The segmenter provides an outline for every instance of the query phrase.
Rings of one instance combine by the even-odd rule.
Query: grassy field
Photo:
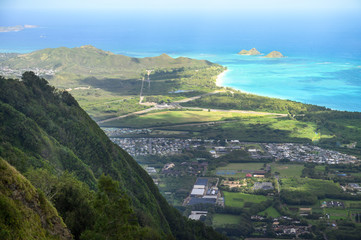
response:
[[[236,192],[227,192],[225,191],[223,192],[225,200],[225,205],[229,207],[243,208],[245,202],[258,203],[263,202],[261,201],[266,201],[267,199],[265,196],[261,195],[255,195],[242,193]]]
[[[214,169],[214,174],[221,176],[228,177],[234,177],[238,178],[242,177],[242,178],[246,176],[246,173],[240,172],[243,170],[258,170],[261,168],[263,168],[264,164],[262,163],[232,163],[222,167],[218,167],[215,171]],[[233,174],[224,174],[221,172],[228,172],[226,171],[233,172],[235,173]]]
[[[132,112],[143,110],[149,107],[139,104],[139,96],[119,96],[100,89],[81,89],[79,90],[72,90],[70,93],[76,98],[80,105],[91,117],[97,121],[122,115]]]
[[[217,138],[238,139],[242,141],[269,142],[310,142],[314,139],[317,128],[316,124],[308,122],[301,122],[293,119],[291,120],[285,117],[275,117],[271,115],[262,115],[222,111],[213,112],[203,111],[194,111],[184,110],[182,111],[164,111],[152,112],[140,115],[117,120],[107,123],[107,127],[133,127],[137,128],[152,127],[158,127],[164,130],[189,131],[190,133],[188,137],[201,136],[205,138]],[[323,133],[320,138],[330,138],[331,136]],[[203,124],[211,121],[213,124]],[[193,123],[204,123],[202,124],[195,124]]]
[[[300,177],[302,173],[302,171],[304,167],[302,164],[286,164],[272,163],[271,166],[271,170],[273,175],[276,172],[280,173],[280,177],[282,178],[293,177]]]
[[[349,217],[349,211],[345,209],[328,208],[325,208],[324,211],[325,214],[329,214],[331,220],[348,219]]]
[[[271,207],[270,207],[265,210],[259,213],[259,215],[264,216],[266,216],[274,218],[280,217],[281,215],[275,208]]]
[[[108,123],[115,126],[140,128],[147,127],[159,127],[178,124],[200,123],[209,122],[220,121],[240,119],[250,118],[260,116],[256,114],[242,113],[226,112],[222,112],[194,111],[187,110],[183,111],[170,111],[162,111],[152,112],[145,114],[137,116],[129,117],[122,119],[113,121]]]
[[[227,214],[214,214],[213,217],[213,225],[214,227],[218,227],[227,224],[239,224],[241,219],[240,216]]]
[[[224,167],[220,167],[216,169],[218,170],[258,170],[264,166],[264,163],[231,163]]]
[[[317,195],[318,196],[327,193],[336,193],[341,192],[340,184],[336,183],[335,183],[331,180],[312,179],[308,178],[285,178],[281,180],[281,189],[289,190],[294,191],[302,191]]]
[[[161,182],[160,182],[158,187],[161,193],[164,195],[168,202],[174,206],[181,206],[184,200],[189,194],[196,179],[196,177],[190,176],[183,176],[182,178],[174,177],[167,177],[161,178]],[[164,194],[167,193],[169,194]]]

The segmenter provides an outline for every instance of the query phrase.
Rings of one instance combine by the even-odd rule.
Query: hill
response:
[[[277,51],[273,51],[271,52],[265,56],[263,57],[268,58],[282,58],[284,57],[283,54]]]
[[[196,68],[209,66],[213,64],[205,60],[196,60],[183,57],[173,58],[165,54],[155,57],[135,58],[116,54],[98,49],[90,45],[80,47],[72,48],[61,47],[59,48],[49,48],[36,51],[26,54],[18,55],[2,63],[12,69],[43,69],[52,70],[57,74],[68,74],[86,77],[99,77],[104,78],[109,77],[123,79],[139,78],[142,73],[147,69],[156,69],[185,68],[189,67]]]
[[[0,74],[6,76],[17,77],[26,71],[34,71],[37,75],[42,76],[48,80],[50,84],[58,88],[65,89],[70,92],[93,119],[100,120],[117,116],[145,109],[150,106],[141,104],[142,100],[141,96],[146,96],[153,102],[174,101],[190,96],[194,96],[201,92],[207,92],[217,88],[215,81],[217,75],[224,71],[225,67],[203,60],[196,60],[183,57],[173,58],[165,54],[156,57],[134,58],[101,50],[89,45],[76,48],[68,48],[64,47],[44,49],[21,55],[12,55],[0,62]]]
[[[41,169],[48,172],[54,177],[67,171],[73,173],[75,178],[86,184],[91,189],[98,190],[97,198],[104,203],[93,206],[96,212],[105,218],[100,208],[108,201],[111,209],[120,204],[127,209],[127,200],[123,203],[118,203],[119,199],[111,196],[121,196],[125,199],[129,198],[129,206],[132,210],[127,211],[125,226],[129,226],[128,230],[119,230],[124,232],[134,228],[145,228],[153,232],[154,239],[160,238],[193,239],[218,239],[222,237],[210,228],[206,228],[203,224],[191,222],[182,217],[178,211],[170,206],[160,194],[149,175],[136,163],[132,157],[119,147],[111,142],[101,129],[97,125],[79,106],[75,100],[68,92],[58,90],[50,86],[47,81],[38,77],[31,72],[25,72],[22,81],[0,78],[0,156],[23,173],[27,173],[33,169]],[[65,221],[72,225],[72,233],[80,227],[76,225],[78,219],[86,219],[90,211],[77,212],[78,207],[73,207],[71,198],[79,195],[72,187],[64,192],[65,196],[58,198],[63,199],[61,206],[67,206],[66,210],[60,207],[58,209]],[[92,232],[99,230],[99,234],[107,233],[106,226],[102,226],[104,222],[95,221],[94,225],[82,226],[79,236],[87,229]],[[90,194],[90,190],[84,190],[86,196]],[[104,180],[104,174],[111,178]],[[84,202],[91,201],[84,197]],[[68,212],[69,205],[71,210],[70,216]],[[133,240],[138,238],[133,236]],[[94,219],[102,219],[98,217]]]
[[[0,159],[0,239],[45,239],[56,239],[67,240],[72,239],[72,236],[55,209],[44,196],[44,195],[33,187],[28,180],[1,158]]]
[[[250,49],[252,50],[242,50],[237,54],[242,55],[261,55],[261,53],[255,48]]]

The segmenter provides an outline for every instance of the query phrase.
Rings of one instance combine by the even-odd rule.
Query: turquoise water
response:
[[[243,56],[236,54],[188,54],[192,57],[200,59],[205,58],[223,65],[228,68],[221,85],[227,87],[231,87],[242,91],[260,95],[284,99],[288,99],[305,103],[315,104],[337,110],[361,111],[361,60],[347,58],[307,57],[288,57],[276,59],[271,59],[260,56]]]
[[[16,32],[0,33],[0,52],[28,52],[44,48],[67,47],[77,47],[90,44],[98,48],[116,53],[137,57],[154,56],[166,53],[173,57],[182,56],[208,60],[226,66],[228,70],[224,77],[223,86],[228,86],[247,92],[319,105],[338,110],[361,111],[361,14],[336,16],[284,16],[284,19],[274,17],[262,18],[256,15],[248,16],[241,14],[206,15],[196,14],[191,15],[159,14],[146,13],[140,14],[112,14],[100,15],[96,12],[85,14],[66,12],[67,13],[29,12],[9,13],[3,12],[0,18],[2,26],[14,26],[20,24],[34,24],[40,27]],[[266,54],[274,50],[280,51],[287,57],[279,59],[268,59],[257,56],[242,56],[235,54],[243,49],[250,49],[254,47]]]

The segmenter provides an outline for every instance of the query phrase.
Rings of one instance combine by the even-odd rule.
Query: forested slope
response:
[[[113,197],[114,193],[96,181],[104,174],[108,176],[108,185],[113,186],[119,196],[129,197],[129,204],[136,219],[129,220],[132,226],[135,220],[138,227],[147,227],[160,235],[145,233],[144,236],[153,236],[153,238],[204,239],[217,239],[221,238],[219,234],[199,223],[191,222],[182,217],[178,211],[169,205],[161,195],[149,175],[124,150],[112,143],[97,125],[79,106],[73,97],[67,91],[59,91],[48,85],[47,81],[39,78],[31,72],[25,72],[22,81],[0,78],[0,156],[14,166],[23,173],[30,173],[36,169],[44,170],[52,176],[59,176],[66,171],[74,173],[74,181],[80,181],[90,187],[86,192],[93,196],[92,190],[97,190],[101,200],[106,194],[108,201],[118,201]],[[98,230],[107,232],[96,223],[79,231],[77,236],[81,236],[83,230],[96,232]],[[97,212],[97,206],[93,204],[88,205]],[[59,210],[61,216],[66,217],[64,211]],[[81,214],[77,213],[76,217],[82,218]],[[65,197],[65,201],[72,202]],[[103,186],[102,192],[99,186]],[[75,190],[70,188],[71,192]]]
[[[42,193],[38,191],[17,171],[1,158],[0,159],[0,239],[20,239],[24,240],[39,239],[56,239],[67,240],[72,239],[72,236],[55,209],[48,201]]]

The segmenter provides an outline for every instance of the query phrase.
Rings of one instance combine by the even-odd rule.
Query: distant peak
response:
[[[86,49],[95,51],[102,54],[114,55],[114,53],[107,51],[102,50],[95,47],[91,45],[85,45],[78,48],[82,49]]]
[[[173,58],[168,55],[164,53],[162,54],[158,57],[169,58]]]
[[[97,49],[97,48],[91,45],[83,45],[85,46],[81,46],[80,48],[87,49]]]

